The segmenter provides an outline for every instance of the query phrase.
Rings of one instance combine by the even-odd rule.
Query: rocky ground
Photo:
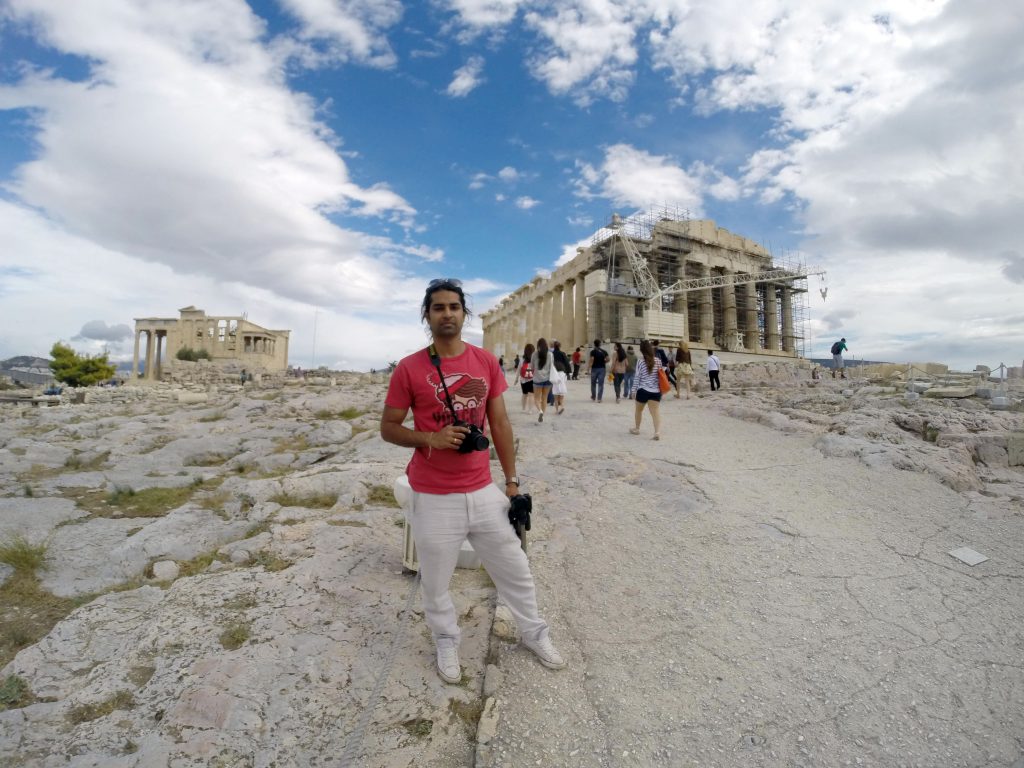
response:
[[[401,517],[390,490],[409,453],[380,441],[376,428],[385,382],[368,376],[326,384],[182,394],[166,388],[110,394],[105,401],[49,408],[0,405],[0,561],[0,665],[0,763],[29,766],[578,765],[831,765],[836,764],[1011,765],[1022,756],[1024,694],[1021,666],[1024,478],[1013,433],[1024,429],[1020,410],[993,411],[979,398],[905,400],[904,385],[887,382],[810,382],[780,366],[725,371],[725,391],[666,403],[662,442],[630,436],[632,402],[591,404],[582,381],[572,384],[567,412],[538,425],[512,392],[506,397],[521,444],[521,468],[539,508],[530,551],[544,608],[572,664],[565,673],[548,673],[512,641],[501,617],[490,635],[495,595],[483,571],[458,571],[453,588],[464,626],[462,686],[446,686],[433,673],[431,644],[413,595],[411,621],[403,614],[414,582],[403,570]],[[992,558],[972,570],[945,553],[965,544]]]

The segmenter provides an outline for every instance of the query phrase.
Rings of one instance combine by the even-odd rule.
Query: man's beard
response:
[[[458,338],[461,334],[461,324],[454,322],[449,325],[440,323],[430,329],[434,338],[445,338],[443,339]]]

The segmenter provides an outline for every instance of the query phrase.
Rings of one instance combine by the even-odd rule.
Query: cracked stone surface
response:
[[[27,767],[335,766],[347,749],[364,766],[846,766],[1013,766],[1024,765],[1024,554],[1024,469],[1011,463],[1007,433],[1024,428],[1019,412],[992,412],[972,398],[903,401],[897,389],[854,381],[813,385],[765,368],[748,376],[727,368],[721,393],[664,402],[662,440],[631,434],[633,402],[591,404],[585,381],[571,382],[566,412],[540,423],[520,411],[518,392],[506,397],[520,447],[519,473],[536,504],[529,551],[542,611],[570,668],[549,672],[515,641],[512,627],[490,638],[494,591],[483,572],[457,572],[452,588],[463,629],[463,686],[445,686],[435,674],[431,642],[415,597],[412,617],[402,617],[413,580],[402,572],[400,511],[371,503],[371,488],[390,484],[408,462],[408,451],[383,443],[375,431],[385,384],[378,378],[350,376],[341,386],[219,392],[198,404],[177,404],[172,392],[134,393],[129,401],[3,413],[0,436],[0,534],[51,540],[43,584],[70,584],[72,593],[122,586],[89,600],[0,671],[26,680],[36,703],[0,713],[0,764]],[[198,478],[205,483],[187,502],[154,519],[84,511],[74,500],[118,487],[188,488]],[[354,735],[397,635],[396,659],[364,733]],[[185,573],[169,583],[148,578],[153,563],[172,559]],[[972,569],[946,553],[963,545],[991,558]],[[489,699],[482,744],[474,744],[486,674]],[[298,499],[336,496],[333,506],[306,506]],[[349,407],[368,414],[340,418]]]
[[[986,453],[947,436],[974,435],[978,445],[996,445],[1008,429],[1021,429],[1021,414],[994,414],[962,401],[927,401],[905,406],[886,389],[845,398],[826,384],[814,390],[783,387],[662,402],[662,441],[652,442],[650,417],[645,413],[641,436],[630,436],[634,403],[592,405],[577,387],[564,414],[535,427],[515,407],[513,417],[524,457],[518,468],[534,497],[535,522],[529,555],[555,643],[569,660],[569,669],[550,673],[514,643],[496,640],[504,683],[494,696],[500,721],[492,738],[478,747],[478,766],[926,766],[1018,766],[1024,757],[1024,504],[1024,469],[976,459]],[[966,544],[992,559],[971,569],[946,553]]]

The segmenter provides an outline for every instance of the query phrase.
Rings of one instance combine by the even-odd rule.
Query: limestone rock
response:
[[[180,573],[180,569],[177,563],[171,560],[159,561],[153,564],[152,569],[154,578],[159,581],[170,581],[176,579]]]

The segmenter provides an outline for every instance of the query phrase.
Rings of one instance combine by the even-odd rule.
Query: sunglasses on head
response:
[[[430,289],[445,285],[454,287],[455,288],[461,288],[462,284],[461,280],[452,278],[437,278],[431,280],[428,284],[428,288]]]

